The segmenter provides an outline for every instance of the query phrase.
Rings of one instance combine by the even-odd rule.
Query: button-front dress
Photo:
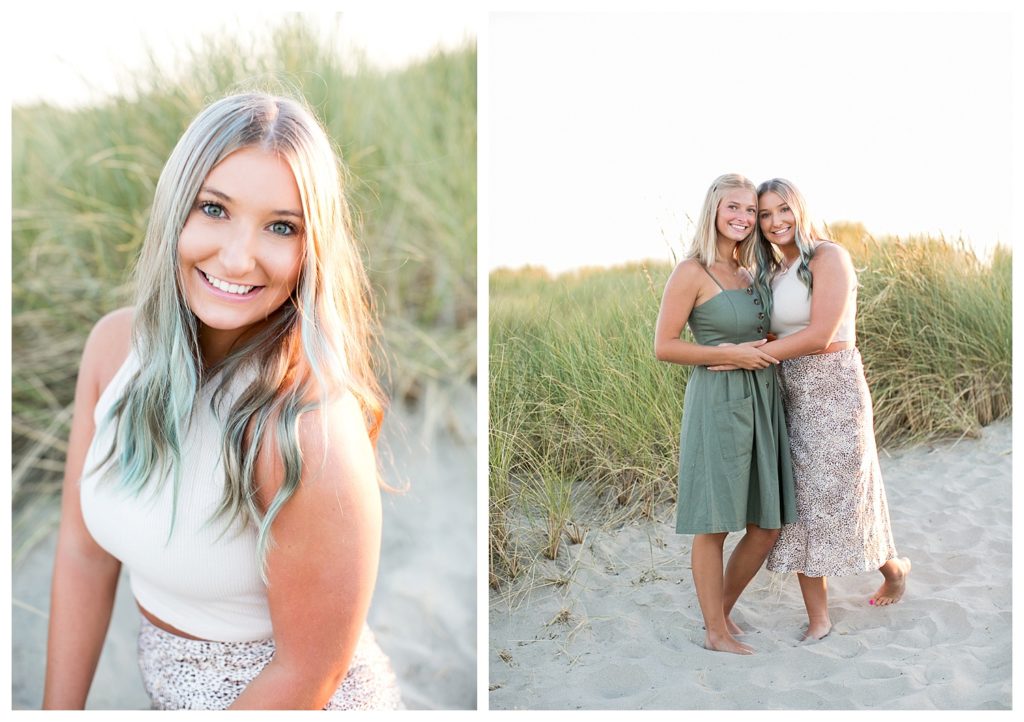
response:
[[[750,523],[766,529],[777,529],[797,519],[793,476],[782,399],[774,365],[756,370],[710,371],[702,365],[694,367],[686,387],[681,431],[676,532],[690,534],[741,531]],[[688,322],[697,344],[714,346],[726,342],[736,344],[764,338],[770,325],[761,299],[754,288],[724,289],[708,270],[721,292],[692,309]]]

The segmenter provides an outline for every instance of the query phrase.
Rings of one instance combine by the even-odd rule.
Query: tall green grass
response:
[[[584,271],[550,277],[542,269],[498,270],[490,275],[490,404],[489,453],[491,586],[515,578],[538,554],[553,557],[567,534],[577,535],[578,526],[651,513],[654,506],[675,500],[680,420],[689,368],[656,361],[653,354],[653,332],[663,287],[672,269],[668,264]],[[859,272],[858,340],[874,402],[876,437],[884,445],[979,431],[981,426],[1011,413],[1011,254],[999,247],[990,263],[981,263],[967,248],[932,238],[871,240],[859,225],[840,225],[832,234],[850,250]]]
[[[169,152],[193,116],[209,102],[229,92],[254,88],[303,96],[327,128],[350,170],[349,190],[382,323],[393,397],[413,399],[428,385],[465,382],[475,378],[476,254],[476,52],[472,43],[457,51],[439,52],[400,70],[382,71],[362,61],[344,62],[335,50],[339,29],[327,39],[297,14],[261,41],[253,37],[209,36],[185,50],[172,71],[156,64],[125,80],[121,95],[80,109],[64,109],[44,104],[13,108],[13,270],[13,440],[15,504],[58,488],[79,356],[89,329],[104,313],[130,302],[129,275],[142,239],[156,180]]]

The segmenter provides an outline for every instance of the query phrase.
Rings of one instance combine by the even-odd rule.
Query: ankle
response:
[[[727,628],[724,627],[719,630],[714,630],[706,628],[706,636],[708,640],[715,641],[733,640],[734,638]]]

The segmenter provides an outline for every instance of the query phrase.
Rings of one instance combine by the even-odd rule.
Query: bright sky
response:
[[[146,65],[147,47],[163,62],[172,62],[176,52],[204,33],[266,34],[287,15],[281,11],[222,9],[182,9],[165,3],[100,13],[91,6],[77,10],[61,10],[55,19],[54,9],[40,5],[18,10],[14,22],[16,31],[5,34],[9,61],[18,63],[18,70],[7,74],[13,104],[42,99],[65,106],[86,103],[98,92],[116,92],[119,76]],[[342,54],[361,47],[370,61],[380,67],[395,67],[428,54],[434,47],[458,47],[465,38],[474,39],[477,13],[463,9],[418,9],[406,6],[393,13],[356,8],[342,14],[321,12],[305,13],[326,30],[337,25],[344,47],[338,49]]]
[[[995,242],[1011,240],[1011,23],[1007,14],[956,12],[742,12],[623,14],[494,14],[489,18],[486,78],[489,84],[487,205],[490,267],[538,264],[559,271],[583,265],[608,265],[641,258],[671,259],[669,244],[679,253],[689,241],[708,185],[723,172],[740,172],[756,182],[778,175],[790,179],[803,191],[812,214],[824,221],[857,220],[875,234],[925,232],[967,237],[982,253]]]

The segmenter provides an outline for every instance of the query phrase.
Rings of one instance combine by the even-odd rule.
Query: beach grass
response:
[[[604,524],[651,515],[653,508],[675,500],[680,421],[689,367],[658,362],[653,355],[653,332],[663,287],[672,269],[670,265],[654,263],[575,271],[553,277],[538,268],[493,271],[490,276],[489,391],[490,584],[494,588],[518,577],[534,558],[552,557],[580,524]],[[984,262],[962,243],[927,237],[873,239],[859,224],[839,224],[831,229],[834,238],[850,250],[859,278],[858,342],[873,398],[876,439],[882,446],[977,433],[983,425],[1011,414],[1011,251],[1001,246]]]
[[[383,71],[357,56],[345,58],[335,51],[344,23],[325,35],[297,14],[264,37],[208,35],[182,50],[172,69],[153,61],[149,68],[124,78],[120,94],[75,109],[46,104],[13,107],[12,358],[13,452],[15,507],[22,510],[59,489],[79,355],[91,326],[105,313],[131,302],[130,273],[141,243],[157,177],[171,149],[191,119],[206,104],[230,92],[255,89],[303,97],[327,129],[349,170],[348,189],[383,331],[384,356],[381,362],[392,398],[416,401],[425,388],[474,382],[476,370],[476,47],[470,39],[458,50],[438,51],[405,67]],[[19,517],[32,535],[43,521],[27,513]]]

